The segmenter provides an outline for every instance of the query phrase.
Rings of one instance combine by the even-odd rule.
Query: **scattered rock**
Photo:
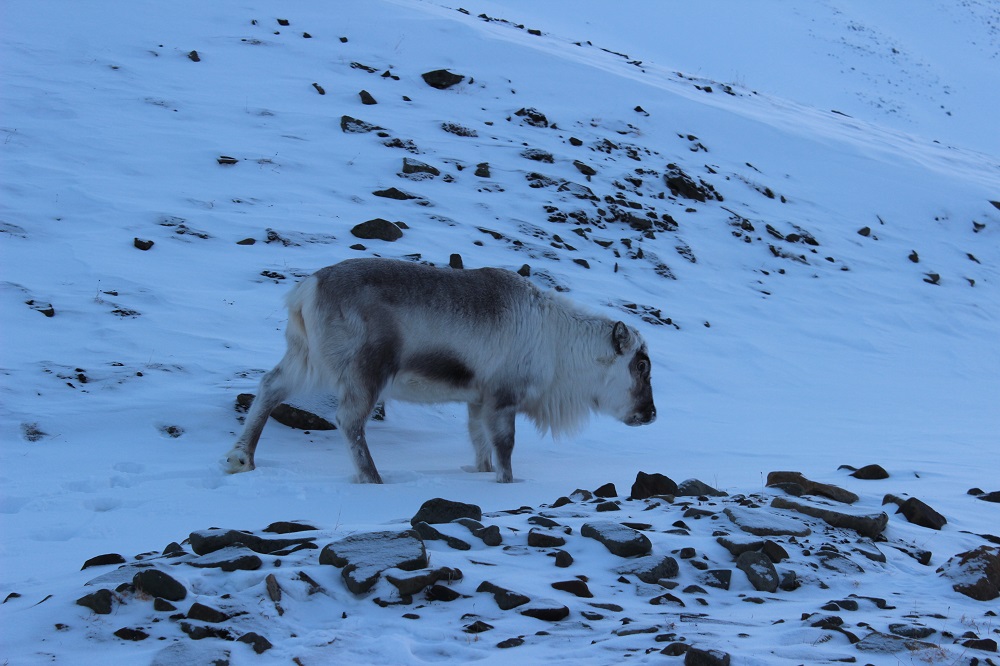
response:
[[[268,639],[261,635],[254,632],[248,632],[237,639],[238,642],[249,644],[256,654],[261,654],[274,647]]]
[[[946,518],[917,498],[911,497],[903,501],[896,513],[902,513],[907,520],[911,523],[932,529],[939,530],[947,523]]]
[[[310,411],[293,406],[283,402],[271,412],[271,418],[287,427],[302,430],[313,430],[318,431],[335,430],[337,425]],[[236,404],[236,411],[245,413],[250,407],[255,398],[254,394],[242,393],[237,395]]]
[[[421,76],[427,85],[440,90],[444,90],[460,83],[465,79],[464,75],[455,74],[444,69],[440,69],[424,73]]]
[[[922,650],[933,650],[937,647],[932,644],[910,638],[874,631],[863,638],[854,646],[858,651],[882,654],[891,654],[904,651],[912,653]],[[914,655],[914,661],[919,659]]]
[[[372,588],[384,571],[391,568],[398,568],[408,572],[428,566],[428,557],[423,543],[413,531],[400,532],[383,531],[351,535],[324,547],[319,558],[320,564],[330,564],[343,568],[342,576],[348,589],[356,595],[363,594]]]
[[[192,550],[199,555],[207,555],[231,546],[242,545],[256,553],[267,554],[273,553],[290,547],[315,541],[315,537],[281,538],[265,538],[246,532],[235,530],[215,529],[192,532],[189,537]]]
[[[110,553],[93,557],[86,561],[81,568],[81,571],[94,566],[102,566],[120,564],[124,564],[126,561],[124,557],[116,553]]]
[[[398,226],[382,218],[375,218],[359,224],[352,228],[351,232],[354,236],[362,239],[375,240],[382,240],[388,242],[393,242],[404,236]]]
[[[477,592],[486,592],[492,594],[498,606],[502,610],[510,610],[519,606],[526,604],[531,600],[528,596],[511,591],[493,584],[485,580],[477,589]]]
[[[522,122],[532,126],[545,128],[549,127],[549,123],[545,115],[541,112],[534,108],[521,108],[514,114],[517,116],[523,118]]]
[[[360,101],[365,105],[375,105],[378,103],[373,96],[366,90],[360,90],[359,95]]]
[[[777,471],[768,474],[766,484],[768,486],[784,483],[793,483],[803,488],[804,494],[810,494],[821,495],[842,503],[852,504],[858,501],[858,496],[851,492],[833,485],[814,482],[804,477],[801,473]]]
[[[77,599],[76,604],[90,609],[95,613],[105,615],[112,613],[112,602],[114,595],[112,591],[108,589],[102,589]]]
[[[634,575],[645,583],[656,584],[662,580],[676,578],[679,574],[679,566],[676,560],[670,556],[659,557],[655,556],[649,556],[634,560],[615,569],[616,573],[624,575]]]
[[[778,589],[779,577],[772,562],[764,553],[756,551],[748,551],[743,553],[737,558],[736,567],[745,573],[749,581],[757,591],[773,593]]]
[[[685,653],[684,666],[729,666],[730,662],[730,655],[722,651],[712,649],[708,650],[704,650],[690,646]]]
[[[911,638],[920,640],[928,637],[937,632],[935,629],[921,625],[917,625],[906,623],[891,623],[888,630],[893,634],[907,638]]]
[[[636,530],[612,521],[596,521],[585,523],[581,529],[581,534],[585,537],[593,538],[599,541],[612,553],[621,557],[632,557],[642,555],[648,555],[652,549],[652,544],[646,536]]]
[[[186,618],[211,623],[220,623],[227,620],[231,617],[223,612],[201,603],[195,602],[188,611]]]
[[[260,557],[250,549],[240,544],[234,544],[187,562],[191,566],[199,568],[217,568],[229,573],[238,570],[251,571],[259,569],[263,563]]]
[[[147,251],[151,249],[154,245],[154,241],[150,240],[145,240],[135,237],[133,241],[133,245],[138,249],[143,251]]]
[[[187,589],[178,581],[164,572],[154,568],[140,571],[134,575],[132,583],[136,590],[153,597],[159,597],[171,601],[180,601],[187,597]]]
[[[476,505],[453,501],[440,498],[434,498],[423,503],[418,511],[410,521],[411,526],[421,522],[433,524],[449,523],[461,518],[467,518],[477,521],[482,520],[482,510]]]
[[[586,582],[578,579],[572,579],[572,580],[556,582],[550,585],[555,589],[567,592],[582,598],[591,598],[594,597]]]
[[[527,544],[532,547],[547,548],[558,548],[564,546],[566,542],[565,538],[556,534],[552,534],[547,531],[534,528],[529,531],[527,538]]]
[[[115,636],[124,640],[133,641],[141,641],[146,639],[150,636],[141,629],[124,627],[126,628],[121,628],[114,632]]]
[[[648,474],[643,472],[639,472],[633,485],[631,491],[631,495],[632,499],[645,499],[656,496],[674,496],[677,492],[677,484],[667,477],[658,473]]]
[[[880,480],[890,478],[888,473],[882,466],[875,464],[871,464],[863,467],[852,472],[850,475],[855,478],[865,480]]]
[[[356,134],[367,133],[374,131],[382,131],[384,128],[344,114],[341,119],[340,126],[344,133]]]
[[[450,547],[459,550],[468,550],[472,548],[470,544],[456,537],[444,533],[438,530],[427,523],[422,521],[413,526],[419,537],[425,541],[434,540],[442,540]]]
[[[958,592],[977,601],[990,601],[1000,596],[1000,549],[988,546],[981,546],[973,550],[960,553],[949,559],[937,572],[953,581],[953,589]]]
[[[562,620],[569,616],[569,608],[554,602],[541,601],[529,603],[528,607],[519,610],[519,614],[548,622],[557,622]]]
[[[688,479],[679,484],[675,493],[677,497],[688,496],[726,497],[727,493],[718,490],[696,479]]]
[[[803,500],[793,500],[783,497],[775,497],[770,505],[775,508],[788,509],[811,516],[822,519],[831,526],[852,529],[862,535],[873,539],[882,533],[888,523],[888,515],[883,512],[874,513],[860,512],[848,512],[844,510],[836,510],[807,502]]]
[[[407,175],[427,175],[433,177],[439,176],[441,172],[437,168],[420,161],[409,158],[404,158],[401,173]]]
[[[460,580],[463,576],[461,570],[445,567],[432,570],[419,570],[409,573],[386,573],[385,577],[388,582],[395,586],[402,596],[411,596],[416,594],[428,587],[442,581],[450,582]]]

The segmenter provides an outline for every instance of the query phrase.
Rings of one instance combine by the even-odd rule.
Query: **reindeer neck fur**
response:
[[[571,434],[583,428],[592,412],[597,410],[594,387],[604,384],[606,371],[615,357],[610,341],[611,332],[614,322],[607,318],[584,311],[571,302],[553,293],[547,293],[544,297],[543,306],[550,316],[541,316],[543,349],[551,368],[550,382],[536,399],[526,406],[526,414],[541,432],[551,431],[554,436]]]

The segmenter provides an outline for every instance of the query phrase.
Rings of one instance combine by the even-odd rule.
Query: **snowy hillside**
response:
[[[402,0],[283,4],[181,1],[147,6],[9,0],[0,11],[0,350],[0,661],[7,663],[208,663],[222,655],[232,663],[619,662],[681,663],[659,651],[675,641],[729,654],[733,664],[820,663],[851,657],[864,664],[997,662],[997,603],[971,600],[935,571],[955,555],[998,542],[1000,508],[977,496],[1000,490],[1000,132],[1000,8],[987,1],[910,3],[831,0],[790,8],[778,1],[737,8],[728,3],[569,2]],[[352,257],[383,256],[446,266],[456,253],[466,268],[529,266],[533,282],[640,328],[650,347],[658,421],[640,429],[597,418],[581,434],[555,442],[519,420],[512,485],[472,471],[463,405],[387,405],[387,420],[370,423],[369,443],[386,485],[359,486],[339,434],[267,425],[252,474],[226,475],[221,461],[241,428],[235,403],[283,354],[284,293],[319,267]],[[506,545],[462,551],[427,537],[432,566],[462,568],[464,579],[443,585],[464,595],[451,604],[417,595],[413,606],[380,606],[371,600],[401,595],[381,579],[374,594],[355,596],[316,553],[347,535],[406,529],[419,506],[433,497],[475,504]],[[795,471],[859,495],[851,511],[889,516],[879,537],[885,561],[822,569],[813,560],[820,547],[780,539],[802,584],[761,597],[714,532],[741,533],[741,520],[804,524],[831,544],[860,537],[779,507],[787,492],[765,484],[774,471]],[[275,644],[262,654],[218,636],[194,642],[137,590],[117,591],[109,616],[76,605],[84,594],[129,582],[140,552],[187,581],[191,601],[234,611],[230,638],[252,629]],[[259,532],[275,521],[305,521],[318,549],[266,557],[262,569],[234,574],[188,566],[190,533],[214,527]],[[607,517],[586,494],[610,482],[617,487],[619,521],[639,526],[657,555],[681,558],[672,602],[665,587],[618,572],[623,559],[581,534],[582,524]],[[503,611],[478,587],[484,578],[567,607],[568,618],[553,622]],[[639,471],[704,482],[724,495],[626,499]],[[860,652],[853,640],[903,622],[924,622],[936,631],[919,645]],[[538,516],[572,529],[565,546],[577,563],[557,571],[548,550],[525,541]],[[912,523],[883,497],[918,498],[948,519],[940,531]],[[842,632],[805,618],[851,593],[870,599],[853,612],[841,605]],[[264,580],[283,566],[308,575],[282,584],[288,613],[278,620]],[[732,570],[732,587],[712,590],[679,551],[691,547],[710,570]],[[549,584],[586,576],[602,617],[575,595]],[[356,237],[351,229],[375,218],[403,235],[394,241]],[[119,552],[128,565],[79,570],[86,559]],[[841,465],[887,469],[886,480],[857,480]],[[327,396],[297,396],[295,404],[332,416]],[[433,87],[422,75],[440,69],[462,78]],[[184,549],[180,561],[155,560],[170,541]],[[146,641],[114,637],[125,626],[147,634]],[[441,531],[468,540],[468,527],[449,525]],[[649,633],[613,632],[632,624],[655,628]],[[513,634],[523,639],[514,649],[495,647]],[[500,629],[467,634],[475,620]]]

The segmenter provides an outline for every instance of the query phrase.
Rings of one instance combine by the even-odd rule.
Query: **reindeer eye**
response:
[[[649,370],[649,362],[645,360],[638,360],[636,366],[637,369],[640,374],[646,374]]]

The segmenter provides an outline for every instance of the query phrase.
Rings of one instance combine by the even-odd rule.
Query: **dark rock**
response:
[[[551,164],[554,163],[554,156],[549,152],[539,149],[529,148],[520,152],[521,156],[527,159]]]
[[[394,187],[386,189],[373,191],[373,195],[396,200],[410,200],[420,198],[416,195],[413,195],[400,190]]]
[[[690,644],[679,642],[671,643],[661,650],[661,653],[668,656],[680,656],[686,653],[690,648]]]
[[[199,53],[195,50],[191,50],[187,55],[190,60],[194,62],[200,62],[201,60]]]
[[[459,124],[450,122],[445,122],[441,124],[441,129],[447,132],[461,137],[474,138],[479,136],[477,131],[475,129],[469,128]]]
[[[355,134],[366,133],[383,130],[384,128],[371,124],[359,119],[344,114],[341,119],[340,126],[343,132]]]
[[[352,235],[359,238],[373,240],[373,239],[382,240],[388,242],[393,242],[404,236],[398,226],[382,218],[375,218],[359,224],[351,229]]]
[[[327,545],[321,552],[319,559],[320,564],[331,564],[338,567],[343,567],[342,576],[348,589],[359,596],[371,589],[385,570],[395,568],[412,571],[426,567],[428,563],[427,553],[423,543],[413,531],[400,532],[383,531],[378,532],[354,534]]]
[[[802,500],[793,500],[783,497],[775,497],[770,505],[775,508],[788,509],[818,518],[835,527],[853,529],[863,536],[874,538],[881,534],[888,523],[888,515],[883,512],[874,513],[852,512],[831,509],[806,502]]]
[[[908,521],[914,524],[932,529],[939,530],[947,523],[945,517],[917,498],[911,497],[904,501],[897,511],[897,513],[901,513],[906,517]]]
[[[147,251],[152,248],[155,243],[151,240],[145,240],[135,237],[133,241],[133,245],[138,249],[143,251]]]
[[[229,641],[234,640],[228,629],[222,628],[192,624],[183,620],[180,624],[181,631],[188,635],[193,640],[202,640],[211,638],[215,638]]]
[[[676,560],[670,556],[650,556],[634,560],[615,569],[616,573],[624,575],[634,575],[645,583],[656,584],[662,580],[674,578],[679,575],[679,566]]]
[[[702,580],[707,586],[725,590],[729,590],[731,582],[732,570],[716,570],[709,570],[705,571]]]
[[[736,567],[745,573],[752,586],[758,591],[773,593],[778,589],[779,578],[772,562],[767,556],[760,552],[749,551],[742,554],[737,558]]]
[[[527,538],[527,544],[532,547],[549,548],[557,548],[565,545],[566,541],[564,537],[541,530],[538,528],[534,528],[529,531]]]
[[[578,579],[572,579],[572,580],[556,582],[551,584],[552,588],[562,591],[568,592],[582,598],[592,598],[593,596],[586,582]]]
[[[415,525],[419,522],[424,522],[432,524],[448,523],[460,518],[470,518],[477,521],[482,521],[482,509],[475,505],[438,498],[429,500],[425,501],[410,522],[411,525]]]
[[[414,527],[414,529],[422,540],[442,540],[450,547],[457,550],[470,550],[472,545],[456,537],[443,533],[425,522],[419,522]]]
[[[702,202],[717,199],[721,201],[722,197],[715,191],[714,187],[702,180],[697,183],[675,164],[668,164],[664,178],[667,186],[673,195]]]
[[[108,589],[100,589],[100,590],[77,599],[76,604],[90,609],[95,613],[105,615],[112,613],[112,602],[114,595],[112,591]]]
[[[1000,491],[992,491],[992,492],[981,494],[976,498],[985,501],[995,503],[1000,503]]]
[[[879,480],[889,478],[888,472],[882,467],[876,464],[869,464],[851,473],[850,476],[864,480]]]
[[[182,584],[172,577],[157,569],[151,568],[140,571],[134,575],[132,583],[136,590],[153,597],[160,597],[169,601],[182,601],[187,595],[187,590]]]
[[[502,649],[507,649],[520,646],[524,644],[524,639],[519,637],[513,637],[500,642],[499,642],[496,647]]]
[[[249,533],[235,530],[217,529],[212,529],[193,532],[188,536],[193,551],[199,555],[206,555],[234,545],[240,544],[257,553],[270,554],[294,546],[315,541],[315,537],[283,538],[265,538]]]
[[[655,605],[662,605],[673,604],[684,608],[687,605],[681,599],[670,593],[666,593],[650,599],[650,604]]]
[[[427,589],[425,597],[430,601],[435,601],[450,602],[457,599],[462,595],[451,588],[438,584],[434,584]]]
[[[155,611],[162,612],[172,612],[177,610],[176,606],[165,600],[160,598],[156,598],[153,603],[153,607]]]
[[[300,522],[278,521],[272,523],[262,530],[267,533],[284,534],[296,533],[306,531],[316,531],[318,528],[309,524]]]
[[[443,69],[424,73],[421,75],[424,81],[430,86],[436,89],[443,90],[449,88],[462,82],[465,78],[463,75],[455,74]]]
[[[972,638],[974,639],[969,639],[962,642],[962,646],[973,649],[990,652],[998,652],[998,645],[996,640],[988,638],[984,639]]]
[[[446,567],[433,570],[419,570],[407,575],[403,575],[386,573],[385,577],[388,582],[397,588],[401,596],[411,596],[416,594],[428,587],[443,580],[448,582],[461,580],[463,576],[461,570]]]
[[[703,650],[695,647],[691,647],[685,652],[684,666],[729,666],[730,662],[730,655],[722,651],[712,649],[708,650]]]
[[[975,549],[958,554],[949,559],[937,572],[953,581],[953,590],[978,601],[990,601],[1000,596],[1000,549],[988,546],[981,546]]]
[[[126,561],[124,557],[116,553],[111,553],[92,557],[86,561],[81,568],[82,571],[90,567],[97,566],[124,564]]]
[[[45,303],[31,299],[24,302],[31,308],[49,318],[54,317],[55,313],[54,307],[49,303]],[[22,424],[22,430],[25,434],[25,438],[29,441],[37,441],[46,434],[39,431],[37,422],[30,424]],[[35,439],[31,439],[27,430],[31,430],[39,435]]]
[[[888,626],[890,632],[896,635],[920,640],[928,637],[937,632],[935,629],[926,626],[903,623],[893,623]]]
[[[597,174],[597,171],[592,167],[579,160],[574,160],[573,165],[583,174],[587,176],[593,176]]]
[[[465,633],[476,634],[483,633],[493,629],[493,626],[480,620],[478,620],[464,627],[463,630]]]
[[[522,615],[549,622],[558,622],[568,617],[570,610],[565,606],[552,603],[547,604],[543,603],[537,604],[530,604],[528,608],[522,609],[518,612]]]
[[[461,255],[456,253],[452,253],[449,258],[449,267],[456,270],[462,270],[464,267],[463,261]]]
[[[639,472],[633,485],[631,491],[631,495],[632,499],[644,499],[655,496],[668,495],[675,495],[677,491],[677,484],[666,476],[658,473],[648,474],[643,472]]]
[[[360,101],[365,105],[375,105],[378,103],[373,96],[366,90],[360,90],[359,95]]]
[[[272,643],[266,638],[254,632],[248,632],[237,639],[238,642],[244,643],[250,645],[256,654],[262,654],[273,647]]]
[[[788,558],[788,553],[781,545],[771,540],[764,541],[762,551],[772,562],[776,564]]]
[[[595,507],[595,511],[599,512],[618,511],[622,509],[617,502],[609,501],[599,503]]]
[[[124,640],[133,641],[141,641],[146,639],[150,636],[140,629],[134,628],[121,628],[114,632],[115,636]]]
[[[187,613],[187,618],[199,621],[214,623],[220,623],[230,619],[229,615],[212,607],[196,602],[191,607]]]
[[[603,485],[594,491],[594,496],[602,498],[613,498],[618,496],[616,489],[614,484],[609,482]]]
[[[549,123],[545,115],[541,112],[534,108],[523,108],[514,113],[515,115],[522,118],[524,123],[536,127],[549,127]]]
[[[833,485],[815,482],[808,479],[798,472],[775,471],[768,474],[766,482],[767,487],[780,483],[795,483],[803,488],[805,494],[812,494],[821,495],[842,503],[852,504],[858,501],[858,496],[851,492]]]
[[[403,160],[402,173],[408,175],[428,174],[431,176],[439,176],[441,172],[437,168],[420,161],[409,158],[404,158]]]
[[[490,178],[491,174],[488,162],[478,163],[474,174],[476,177],[485,178]]]
[[[555,555],[555,565],[560,568],[566,568],[570,567],[573,563],[573,558],[571,554],[565,551],[559,550]]]
[[[233,545],[187,562],[191,566],[199,568],[217,568],[225,572],[231,572],[239,570],[251,571],[259,569],[263,563],[260,557],[251,550],[241,545]]]
[[[485,580],[477,589],[477,592],[486,592],[492,594],[498,606],[502,610],[509,610],[525,604],[529,602],[531,598],[495,585]]]
[[[698,496],[723,497],[727,495],[726,493],[718,490],[696,479],[688,479],[678,485],[675,496]]]
[[[594,521],[582,525],[581,534],[585,537],[594,538],[603,544],[610,552],[621,557],[631,557],[650,554],[652,545],[647,537],[640,532],[611,521]]]

